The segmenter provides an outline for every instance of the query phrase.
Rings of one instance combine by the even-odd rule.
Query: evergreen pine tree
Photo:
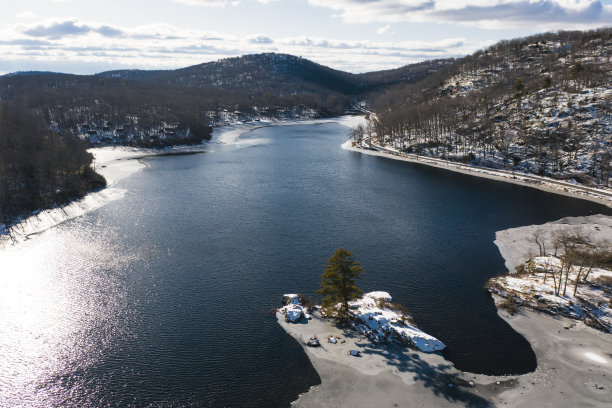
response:
[[[321,288],[317,292],[323,295],[322,305],[328,315],[336,316],[342,320],[344,320],[348,317],[349,301],[359,298],[362,292],[356,285],[356,280],[360,278],[363,270],[359,264],[353,257],[353,253],[343,248],[339,248],[335,252],[328,260],[328,263],[322,275]],[[336,310],[335,306],[340,303],[340,308]]]

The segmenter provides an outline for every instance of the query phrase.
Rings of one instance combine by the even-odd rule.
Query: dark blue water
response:
[[[55,346],[40,352],[53,357],[55,363],[43,368],[40,376],[22,381],[21,390],[6,388],[17,382],[4,378],[3,401],[25,400],[28,406],[136,406],[285,407],[301,393],[320,381],[300,347],[266,311],[278,305],[283,292],[315,292],[327,259],[339,245],[352,250],[365,269],[361,285],[364,290],[385,290],[410,310],[419,326],[448,345],[444,355],[462,370],[492,374],[524,373],[535,369],[536,359],[528,343],[499,318],[484,285],[488,278],[505,272],[503,261],[493,242],[495,231],[570,216],[612,212],[606,207],[541,191],[342,150],[349,128],[332,123],[259,129],[243,137],[243,146],[211,144],[206,153],[188,156],[149,158],[149,168],[119,183],[128,190],[126,197],[33,239],[30,250],[37,250],[36,239],[59,242],[44,261],[52,283],[51,293],[59,292],[71,299],[67,307],[55,306],[63,327],[74,327],[59,336],[56,327],[42,332],[67,349],[58,352]]]

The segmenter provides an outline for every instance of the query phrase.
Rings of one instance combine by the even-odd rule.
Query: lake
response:
[[[350,249],[365,270],[360,285],[365,291],[384,290],[409,309],[419,327],[447,344],[444,356],[462,370],[488,374],[523,373],[535,369],[536,359],[528,343],[498,316],[492,300],[483,287],[488,278],[505,272],[503,260],[492,240],[498,230],[573,216],[612,212],[602,205],[519,186],[344,150],[339,147],[347,139],[350,128],[331,122],[260,128],[244,135],[238,143],[204,145],[202,154],[146,158],[149,167],[117,184],[128,191],[124,198],[0,251],[0,406],[48,407],[53,406],[284,407],[320,380],[300,347],[267,311],[278,306],[283,292],[315,293],[326,261],[339,246]]]

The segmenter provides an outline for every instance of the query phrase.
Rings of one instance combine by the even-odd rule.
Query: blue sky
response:
[[[120,68],[162,69],[182,67],[233,56],[262,52],[282,52],[301,56],[338,69],[357,72],[392,68],[427,59],[465,55],[498,41],[548,31],[612,26],[612,0],[256,0],[21,0],[3,4],[0,18],[0,73],[22,70],[46,70],[85,74]]]

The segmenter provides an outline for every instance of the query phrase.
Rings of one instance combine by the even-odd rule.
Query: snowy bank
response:
[[[365,116],[346,115],[341,117],[317,119],[308,118],[300,119],[287,119],[283,120],[277,119],[263,120],[256,122],[245,123],[239,122],[233,123],[220,127],[214,129],[212,141],[214,143],[228,145],[233,145],[237,147],[247,147],[267,141],[264,139],[241,139],[242,136],[258,129],[266,127],[292,126],[299,125],[312,125],[330,123],[337,123],[350,129],[355,126],[367,123]],[[347,135],[349,131],[347,128]]]
[[[362,298],[349,303],[351,313],[355,319],[355,329],[376,343],[381,342],[397,341],[403,344],[410,345],[424,352],[432,352],[441,350],[446,347],[441,341],[419,329],[411,323],[412,319],[401,306],[392,303],[392,299],[388,292],[377,291],[364,294]]]
[[[561,315],[579,320],[584,320],[591,325],[612,333],[612,271],[600,268],[584,268],[580,270],[580,265],[574,265],[570,267],[569,279],[559,281],[561,273],[562,262],[558,257],[552,256],[533,257],[529,262],[529,270],[524,273],[515,273],[492,278],[487,285],[488,290],[512,302],[517,306],[525,306],[557,315]],[[585,273],[589,272],[588,281],[579,277],[581,272]],[[557,285],[560,293],[555,294]]]
[[[612,190],[606,189],[585,187],[580,185],[525,173],[479,167],[446,160],[413,154],[403,153],[393,148],[380,146],[373,144],[371,148],[352,146],[352,141],[348,140],[341,145],[343,149],[387,158],[430,166],[470,175],[526,186],[554,193],[592,201],[612,207]]]
[[[486,287],[489,291],[507,300],[499,304],[513,309],[517,306],[525,306],[549,313],[586,321],[589,325],[612,332],[612,271],[598,267],[593,260],[592,252],[598,248],[604,251],[612,251],[612,217],[600,215],[583,217],[568,217],[557,221],[544,224],[515,228],[497,232],[495,242],[506,261],[509,273],[489,280]],[[575,252],[568,258],[561,245],[555,243],[564,234],[569,237],[576,236],[589,242],[582,244],[574,242]],[[547,253],[538,256],[542,252]]]
[[[61,223],[93,211],[113,201],[124,197],[127,190],[115,187],[116,183],[142,169],[147,166],[141,161],[136,159],[152,155],[155,151],[148,149],[138,149],[119,147],[105,147],[101,148],[92,148],[87,151],[94,155],[93,167],[95,171],[104,176],[107,181],[107,187],[99,191],[90,193],[81,199],[73,201],[63,206],[34,212],[30,217],[19,220],[7,228],[4,232],[0,231],[0,247],[25,240],[31,235],[40,233]]]

